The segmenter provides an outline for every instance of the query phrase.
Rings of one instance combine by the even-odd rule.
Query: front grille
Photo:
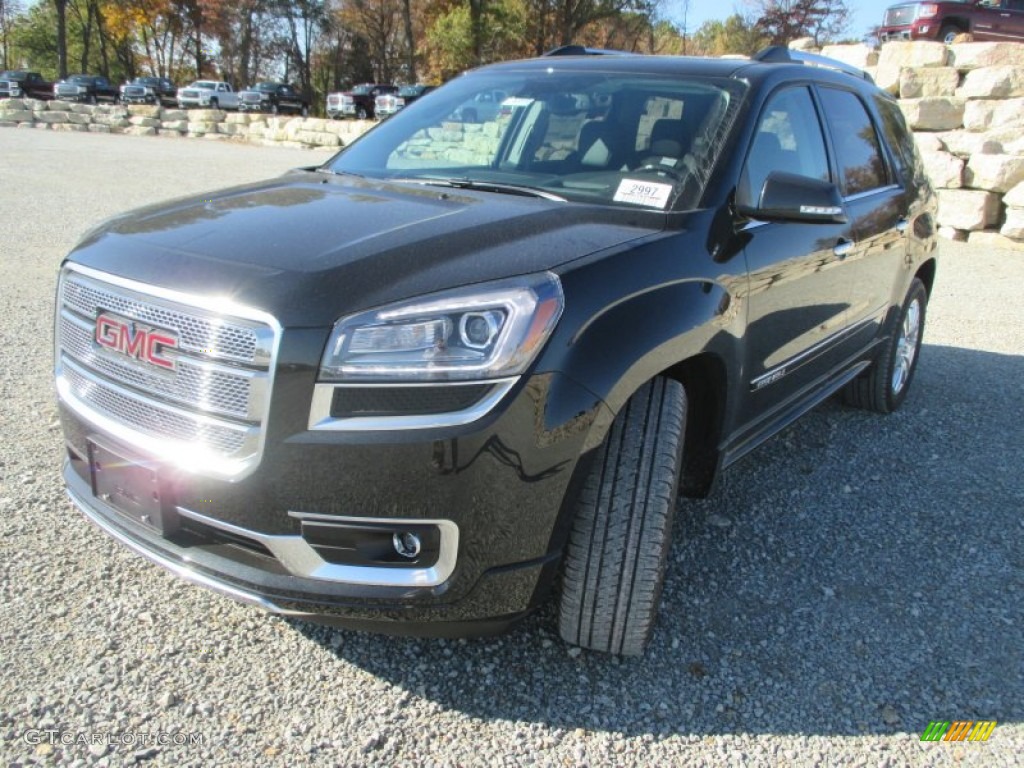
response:
[[[156,289],[147,295],[147,286],[105,276],[83,268],[69,267],[62,272],[58,296],[57,339],[58,388],[69,407],[87,419],[113,430],[116,437],[145,450],[180,457],[186,448],[232,462],[233,471],[258,463],[261,432],[269,401],[273,355],[277,338],[274,326],[252,310],[238,309],[245,317],[220,312],[198,299],[194,306]],[[165,349],[163,355],[174,362],[170,371],[100,345],[95,340],[97,315],[108,313],[176,335],[178,349]]]
[[[187,98],[196,98],[200,95],[198,91],[190,90],[184,90],[181,92],[181,96]]]
[[[57,85],[57,91],[58,95],[79,95],[78,86],[72,85]]]
[[[128,96],[143,96],[147,93],[144,87],[133,86],[129,86],[124,88],[124,93]]]
[[[911,24],[914,20],[917,6],[913,5],[906,5],[904,6],[898,6],[890,8],[886,11],[884,25],[887,26],[899,26]]]
[[[263,97],[258,93],[243,93],[238,96],[241,101],[248,102],[259,103]]]

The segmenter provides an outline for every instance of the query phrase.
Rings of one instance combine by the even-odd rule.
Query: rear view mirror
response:
[[[811,223],[846,223],[847,219],[839,190],[835,184],[817,179],[779,171],[774,171],[768,175],[762,188],[759,202],[755,206],[738,204],[738,211],[745,216],[766,221],[797,221]]]

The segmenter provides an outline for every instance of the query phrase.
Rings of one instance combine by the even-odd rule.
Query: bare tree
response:
[[[68,0],[53,0],[57,15],[57,44],[58,66],[58,75],[60,79],[66,78],[68,74],[67,51],[66,13]]]
[[[843,0],[748,0],[756,20],[756,25],[772,44],[785,45],[799,37],[813,37],[816,46],[833,39],[848,27],[851,13]]]

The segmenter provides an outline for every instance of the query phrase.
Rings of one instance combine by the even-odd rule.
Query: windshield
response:
[[[159,86],[160,84],[159,79],[150,77],[140,77],[134,79],[131,83],[132,85],[149,86]]]
[[[194,88],[215,90],[217,87],[217,83],[210,81],[195,81],[190,87]]]
[[[412,86],[404,86],[399,90],[398,95],[404,97],[413,96],[417,96],[424,87],[414,85]]]
[[[27,73],[23,71],[5,71],[0,74],[0,79],[7,80],[22,81],[27,79]]]
[[[370,93],[373,86],[369,85],[358,85],[353,88],[353,94],[360,95],[366,95]]]
[[[276,91],[278,87],[278,83],[266,82],[262,82],[255,85],[255,90],[263,92],[272,92]]]
[[[83,75],[73,75],[68,78],[68,82],[76,84],[88,84],[93,82],[95,78],[91,76]]]
[[[408,107],[341,152],[327,167],[333,171],[408,182],[525,189],[566,200],[663,209],[696,206],[739,106],[746,85],[734,80],[694,79],[630,73],[482,70],[456,79]]]

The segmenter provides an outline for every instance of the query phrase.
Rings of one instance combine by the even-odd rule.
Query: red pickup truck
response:
[[[949,44],[959,34],[970,33],[976,41],[1024,41],[1024,0],[945,0],[941,2],[922,2],[902,3],[888,8],[878,34],[882,42],[893,40],[937,40]]]
[[[53,83],[44,79],[39,73],[20,70],[0,72],[0,98],[32,98],[46,100],[53,99]]]

